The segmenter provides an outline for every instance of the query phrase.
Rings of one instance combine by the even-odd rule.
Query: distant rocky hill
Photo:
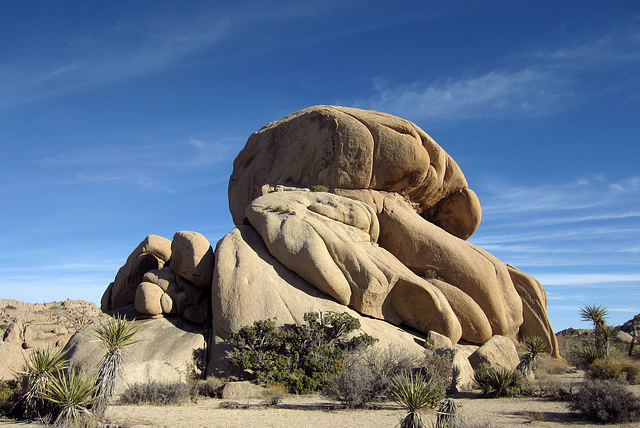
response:
[[[58,302],[35,304],[6,299],[0,299],[0,354],[0,379],[11,378],[16,370],[20,369],[26,356],[34,349],[49,346],[53,346],[63,348],[74,333],[84,325],[94,320],[101,312],[95,304],[80,300],[69,300]]]

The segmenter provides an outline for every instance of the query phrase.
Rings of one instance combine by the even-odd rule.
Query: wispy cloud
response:
[[[200,137],[190,137],[182,141],[153,143],[109,145],[96,146],[77,151],[69,151],[34,161],[38,167],[48,168],[52,171],[64,171],[68,178],[47,183],[44,185],[68,185],[80,182],[126,184],[156,191],[171,193],[180,187],[180,180],[191,178],[190,189],[197,187],[210,185],[228,181],[227,171],[221,166],[221,174],[211,173],[211,168],[230,164],[243,140],[234,138],[223,138],[218,140]],[[203,181],[199,176],[196,180],[194,176],[206,172],[208,177]]]
[[[595,274],[588,273],[584,274],[579,273],[563,274],[541,274],[537,275],[537,279],[542,283],[546,285],[579,286],[600,286],[605,287],[613,285],[611,284],[630,283],[640,285],[640,272],[635,273],[617,273]]]
[[[586,87],[581,81],[591,75],[605,71],[635,70],[640,62],[640,42],[634,33],[617,30],[603,37],[572,46],[563,46],[554,50],[543,49],[503,59],[504,65],[498,65],[495,69],[479,74],[442,78],[435,81],[421,81],[399,85],[388,84],[382,76],[374,84],[375,92],[371,97],[353,101],[354,106],[383,111],[418,120],[457,121],[455,120],[521,116],[532,116],[553,114],[585,99],[593,97],[593,87]],[[622,95],[627,96],[624,90],[625,86],[638,84],[637,73],[627,73],[626,78],[619,78],[607,88],[598,88],[608,90],[615,87]]]

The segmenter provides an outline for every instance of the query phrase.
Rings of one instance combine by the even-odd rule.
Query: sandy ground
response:
[[[212,399],[200,400],[197,405],[193,404],[177,407],[129,406],[112,406],[106,416],[105,420],[124,427],[289,427],[309,428],[330,427],[347,427],[390,428],[398,426],[405,413],[397,406],[389,404],[378,410],[357,410],[331,409],[336,405],[317,396],[295,396],[286,398],[276,407],[261,407],[258,400],[245,400],[243,404],[250,404],[250,408],[238,409],[222,409],[218,406],[223,400]],[[602,425],[589,424],[576,419],[563,403],[554,402],[531,398],[512,398],[490,399],[475,398],[469,394],[455,398],[461,406],[460,416],[471,423],[468,425],[480,427],[480,423],[493,423],[485,426],[506,427],[522,425],[533,427],[602,427]],[[429,427],[429,422],[435,422],[435,410],[423,412],[423,417]],[[640,423],[619,425],[629,427],[640,427]]]
[[[156,427],[253,427],[340,428],[344,427],[391,428],[398,426],[405,413],[399,406],[393,403],[384,403],[375,410],[347,410],[319,395],[287,396],[275,407],[266,406],[261,399],[234,400],[240,405],[247,408],[221,408],[222,399],[200,399],[195,403],[189,403],[179,406],[111,405],[102,421],[113,427],[139,428]],[[524,425],[532,427],[600,427],[604,426],[580,421],[568,409],[566,403],[549,401],[541,398],[508,398],[492,399],[478,398],[478,391],[453,395],[460,406],[460,418],[471,428],[510,427]],[[583,376],[579,373],[553,376],[554,380],[570,384],[578,382]],[[36,427],[38,424],[23,424],[0,420],[0,428],[11,427]],[[422,413],[428,427],[435,422],[436,416],[434,409]],[[607,426],[640,427],[640,423]],[[640,386],[632,386],[631,390],[640,396]]]

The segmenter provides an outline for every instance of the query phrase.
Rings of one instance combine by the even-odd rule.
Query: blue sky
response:
[[[412,120],[427,132],[456,159],[483,205],[483,223],[470,241],[538,278],[548,291],[550,320],[555,329],[589,326],[579,319],[578,308],[588,303],[608,306],[612,325],[622,323],[640,311],[640,3],[634,0],[592,1],[385,2],[381,1],[220,1],[0,2],[0,147],[4,158],[0,174],[0,297],[39,302],[70,298],[97,301],[129,254],[145,236],[152,233],[171,238],[179,229],[202,232],[213,244],[233,228],[227,204],[227,184],[233,160],[250,134],[266,123],[313,104],[336,104],[384,111]]]

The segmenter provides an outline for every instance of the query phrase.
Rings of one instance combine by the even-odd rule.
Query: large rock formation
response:
[[[209,371],[224,369],[224,340],[241,327],[266,318],[276,318],[278,323],[301,323],[306,311],[347,311],[360,320],[363,330],[380,339],[380,346],[401,346],[415,353],[423,352],[422,345],[445,348],[463,362],[482,344],[499,342],[503,348],[533,334],[543,338],[551,355],[558,356],[557,343],[546,313],[546,294],[537,280],[466,241],[476,229],[481,219],[481,206],[457,164],[432,138],[411,122],[383,113],[342,107],[316,106],[297,112],[254,133],[236,159],[229,184],[229,206],[237,227],[219,241],[214,252],[205,237],[195,232],[177,232],[172,241],[150,234],[131,255],[103,296],[102,309],[109,312],[133,304],[142,317],[179,316],[203,329],[213,328],[208,345]]]

